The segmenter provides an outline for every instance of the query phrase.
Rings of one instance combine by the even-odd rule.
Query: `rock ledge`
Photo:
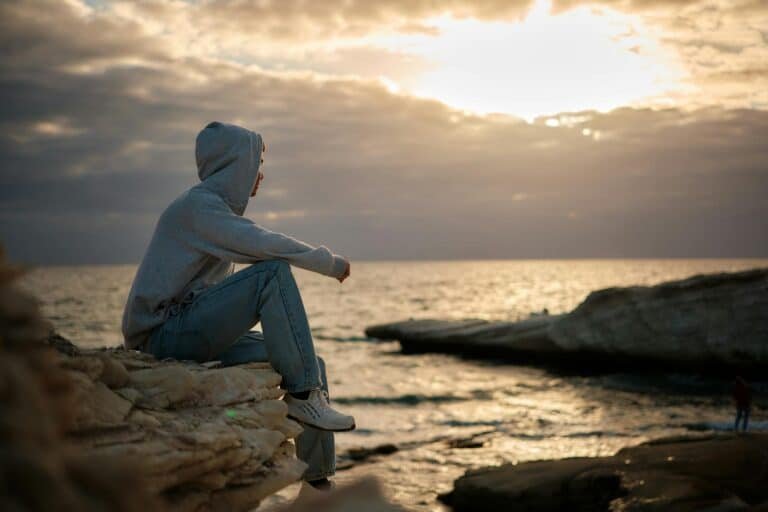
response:
[[[679,512],[710,511],[768,511],[768,434],[761,433],[667,437],[621,449],[612,457],[581,458],[535,461],[470,471],[454,482],[454,491],[440,497],[456,511],[495,511],[499,510],[541,512],[566,510],[580,512],[607,510],[628,512],[673,511]]]
[[[451,321],[430,319],[412,320],[372,326],[366,328],[366,335],[373,338],[398,340],[404,352],[447,352],[473,357],[501,358],[516,362],[542,363],[578,369],[636,369],[645,368],[661,370],[679,369],[707,373],[730,373],[736,368],[746,372],[768,368],[768,324],[765,320],[768,309],[768,269],[756,269],[742,272],[702,275],[649,287],[611,288],[594,292],[569,314],[536,316],[520,322],[495,322],[473,319]]]
[[[58,349],[60,364],[73,384],[72,417],[67,433],[79,451],[98,457],[112,458],[140,467],[151,491],[178,510],[247,510],[257,506],[260,500],[300,478],[307,465],[295,458],[294,445],[289,441],[301,432],[301,426],[286,417],[287,410],[279,386],[281,378],[267,363],[220,368],[188,362],[158,361],[146,354],[119,349],[79,350],[72,345],[62,352],[65,341],[55,335],[51,341]]]

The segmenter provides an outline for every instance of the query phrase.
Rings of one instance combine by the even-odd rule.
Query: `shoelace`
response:
[[[318,404],[321,408],[326,409],[330,409],[330,401],[328,393],[324,390],[322,389],[318,389],[317,391],[320,396],[321,400],[318,400]]]
[[[325,408],[330,408],[330,400],[329,395],[327,391],[323,389],[319,389],[314,393],[319,392],[322,398],[319,402],[320,407]],[[314,415],[320,414],[312,403],[311,397],[306,400],[307,401],[302,401],[301,407],[307,410],[311,409],[311,413]]]
[[[305,401],[301,402],[300,408],[311,416],[318,419],[321,415],[321,411],[316,408],[314,404],[311,396]],[[321,409],[324,405],[321,400],[319,405]]]

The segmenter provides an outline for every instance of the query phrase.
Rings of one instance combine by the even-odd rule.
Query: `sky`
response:
[[[256,223],[357,260],[415,259],[768,257],[768,1],[750,0],[198,0],[85,1],[79,0],[3,0],[0,9],[0,239],[11,260],[33,264],[139,263],[164,206],[197,182],[193,143],[199,130],[213,120],[239,124],[261,134],[268,148],[263,169],[265,178],[245,213]]]

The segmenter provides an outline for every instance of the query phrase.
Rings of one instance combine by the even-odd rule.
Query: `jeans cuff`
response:
[[[287,386],[283,387],[287,393],[299,393],[316,389],[322,389],[321,383],[314,385],[311,384],[297,385],[289,387]]]
[[[335,470],[332,470],[328,472],[324,472],[310,475],[304,475],[301,480],[307,481],[320,480],[318,479],[327,478],[335,475]]]

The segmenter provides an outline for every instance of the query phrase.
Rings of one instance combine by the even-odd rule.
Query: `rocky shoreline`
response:
[[[736,371],[748,374],[768,369],[768,269],[755,269],[741,272],[701,275],[648,287],[610,288],[593,292],[574,311],[561,315],[540,315],[518,322],[498,322],[474,319],[458,320],[419,319],[370,326],[364,332],[371,338],[399,340],[403,353],[442,352],[471,357],[502,359],[510,362],[540,364],[568,371],[587,373],[615,370],[687,371],[711,374],[732,374]]]
[[[302,428],[287,418],[279,387],[280,377],[265,363],[222,368],[216,363],[158,361],[143,353],[118,349],[83,350],[52,333],[33,299],[8,286],[18,273],[0,262],[0,401],[4,414],[0,415],[0,481],[13,492],[0,496],[0,508],[11,510],[102,510],[108,506],[116,511],[211,510],[253,510],[265,497],[300,479],[306,465],[295,458],[292,441]],[[658,439],[620,450],[614,456],[528,462],[468,471],[442,499],[455,510],[613,510],[632,511],[669,510],[744,510],[768,512],[768,433],[708,433]],[[764,317],[766,270],[694,278],[647,289],[615,289],[594,294],[570,315],[537,317],[518,323],[417,321],[386,325],[379,333],[411,336],[411,349],[469,351],[542,357],[541,361],[590,353],[582,347],[592,341],[598,344],[635,325],[640,310],[645,318],[700,318],[702,300],[707,306],[710,330],[732,340],[734,331],[744,336],[735,363],[761,349],[765,323],[750,323]],[[482,448],[497,432],[493,429],[455,438],[440,436],[426,440],[347,450],[341,457],[339,470],[375,463],[430,443],[464,451]],[[321,507],[311,503],[295,505],[292,510],[398,510],[384,501],[374,482],[360,484],[345,495],[342,489]],[[555,343],[558,331],[580,339],[573,349]],[[684,321],[686,330],[694,339],[702,333],[700,324]],[[614,353],[601,349],[606,360],[615,365]],[[733,331],[718,324],[727,321],[736,322]],[[740,306],[725,315],[725,304]],[[679,335],[675,321],[669,339]],[[591,339],[584,333],[598,329]]]
[[[159,361],[143,353],[118,349],[80,350],[70,344],[69,354],[62,354],[59,364],[73,383],[72,422],[66,433],[78,451],[94,457],[112,458],[140,467],[150,491],[175,510],[251,510],[265,497],[300,479],[307,466],[296,458],[292,440],[302,431],[301,426],[285,416],[287,411],[279,385],[282,378],[267,364],[253,364],[222,368],[189,362]],[[60,346],[66,343],[59,337],[55,343]]]
[[[301,479],[307,465],[296,458],[293,439],[303,431],[301,426],[287,417],[287,407],[281,399],[281,376],[264,362],[221,368],[218,362],[202,364],[170,360],[158,361],[145,353],[117,348],[83,350],[53,332],[50,324],[41,316],[37,300],[12,286],[22,270],[4,263],[0,249],[0,464],[0,509],[40,511],[58,510],[136,512],[172,511],[252,511],[266,497]],[[306,496],[284,511],[343,510],[358,506],[383,512],[400,510],[384,501],[378,482],[368,479],[328,496]]]
[[[589,458],[583,457],[525,462],[469,471],[455,482],[453,491],[439,498],[457,512],[507,510],[511,511],[552,512],[567,510],[577,512],[605,511],[640,512],[663,511],[689,512],[710,511],[740,511],[761,512],[768,511],[768,433],[691,435],[663,438],[621,449],[614,456]]]
[[[44,437],[45,452],[13,442],[15,464],[29,468],[20,488],[33,491],[52,486],[60,493],[41,502],[68,510],[88,510],[92,501],[129,502],[141,495],[137,501],[163,509],[186,511],[211,510],[252,510],[265,497],[300,479],[307,465],[295,458],[293,440],[302,430],[299,425],[286,417],[286,406],[280,399],[280,376],[267,365],[252,364],[219,369],[187,362],[159,361],[139,352],[116,349],[82,350],[54,334],[38,346],[19,347],[19,355],[3,346],[5,412],[16,417],[17,424],[5,428],[5,444],[23,436]],[[124,489],[125,496],[100,496],[101,484]],[[37,495],[16,496],[16,503],[27,507],[41,500]],[[52,475],[45,472],[51,466],[59,468]]]

